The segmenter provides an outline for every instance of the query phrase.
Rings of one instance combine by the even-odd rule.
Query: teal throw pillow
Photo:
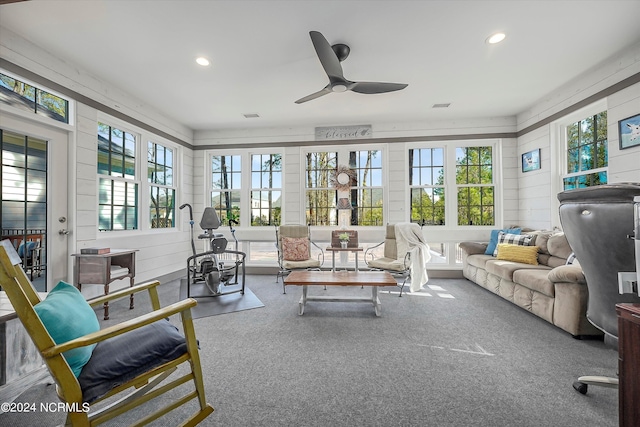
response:
[[[100,326],[96,314],[80,292],[73,286],[64,282],[60,281],[44,300],[33,307],[56,344],[60,344],[99,330]],[[96,344],[74,349],[62,353],[76,377],[80,375],[83,367],[89,360]]]
[[[27,246],[26,257],[30,258],[33,250],[36,246],[36,242],[27,242]],[[18,254],[21,258],[25,258],[25,246],[24,242],[21,242],[18,249]]]
[[[490,240],[485,252],[486,255],[493,255],[497,247],[499,233],[502,232],[511,234],[515,234],[519,235],[521,232],[521,228],[511,228],[509,229],[497,229],[491,231]]]

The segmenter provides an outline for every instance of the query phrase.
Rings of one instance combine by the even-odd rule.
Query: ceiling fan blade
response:
[[[380,82],[357,82],[349,89],[357,93],[370,94],[383,93],[401,90],[407,87],[409,84],[390,83]]]
[[[300,104],[320,97],[328,94],[332,92],[332,91],[328,85],[327,87],[326,87],[319,91],[304,97],[294,102],[297,104]]]
[[[310,36],[318,57],[326,73],[331,81],[333,82],[337,80],[344,80],[342,67],[339,60],[331,46],[324,36],[320,32],[314,31],[310,31]]]

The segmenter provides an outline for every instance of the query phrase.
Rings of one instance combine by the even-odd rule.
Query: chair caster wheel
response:
[[[573,388],[580,393],[584,395],[585,394],[586,394],[588,389],[588,385],[578,381],[573,383]]]

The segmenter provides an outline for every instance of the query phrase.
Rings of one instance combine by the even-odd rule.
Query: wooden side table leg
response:
[[[108,320],[109,318],[109,308],[108,301],[103,304],[104,310],[104,320]],[[107,283],[104,287],[104,294],[107,295],[108,295],[109,291],[109,286]]]
[[[130,309],[133,309],[134,307],[134,294],[131,294],[130,297]],[[130,287],[133,287],[134,285],[134,279],[132,276],[130,279]]]

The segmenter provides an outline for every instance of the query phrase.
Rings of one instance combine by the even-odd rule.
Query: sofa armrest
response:
[[[484,254],[487,248],[488,244],[487,242],[460,242],[459,247],[467,256],[477,254]]]
[[[570,265],[564,265],[553,268],[549,273],[548,276],[549,281],[553,283],[558,283],[562,282],[569,283],[577,283],[586,284],[586,279],[581,268],[576,266]]]

